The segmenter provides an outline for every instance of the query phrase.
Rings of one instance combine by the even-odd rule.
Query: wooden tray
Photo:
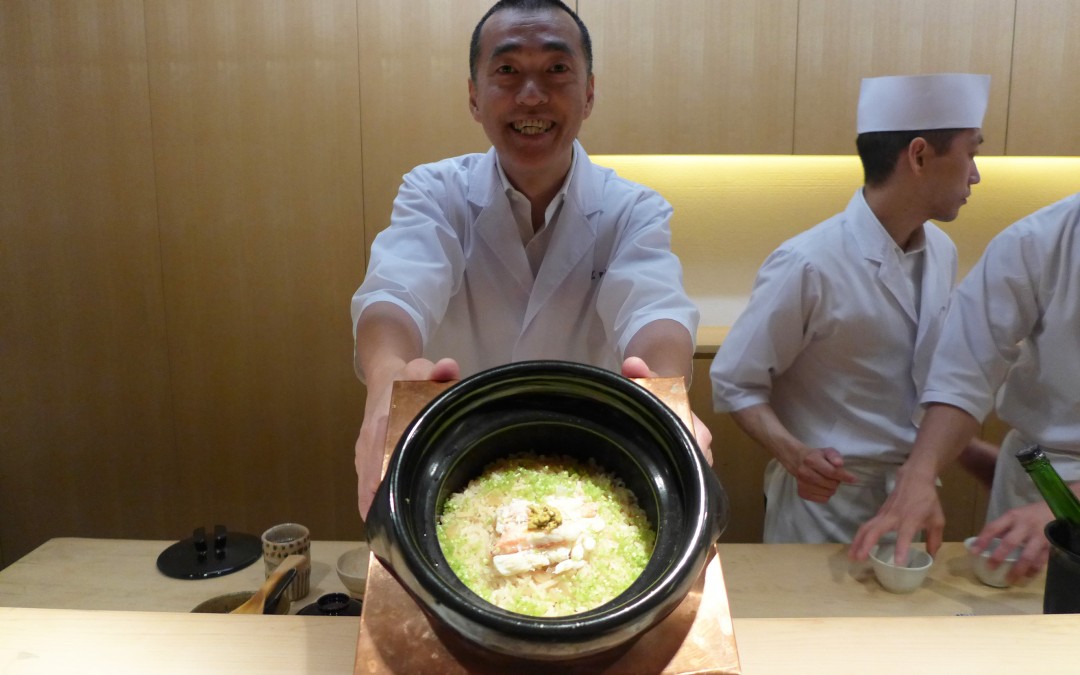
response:
[[[354,669],[356,674],[463,675],[469,673],[489,674],[504,673],[511,669],[517,673],[538,673],[628,675],[655,673],[666,675],[714,675],[737,674],[741,671],[719,556],[714,553],[702,574],[683,602],[665,619],[628,646],[580,662],[540,665],[524,664],[480,650],[431,621],[375,557],[371,556]],[[404,429],[425,404],[452,383],[400,382],[394,384],[383,469]],[[635,380],[667,404],[692,428],[689,404],[681,378],[650,378]]]

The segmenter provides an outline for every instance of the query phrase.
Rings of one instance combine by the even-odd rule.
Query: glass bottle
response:
[[[1080,527],[1080,500],[1063,480],[1045,455],[1042,448],[1036,443],[1017,452],[1016,457],[1033,481],[1054,515],[1057,519],[1066,521],[1075,527]]]

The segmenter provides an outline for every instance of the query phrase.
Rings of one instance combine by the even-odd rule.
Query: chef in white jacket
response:
[[[1020,449],[1037,442],[1065,481],[1080,494],[1080,194],[1074,194],[1009,226],[991,241],[980,260],[956,289],[921,400],[927,408],[912,454],[899,474],[896,492],[877,516],[860,531],[851,554],[862,559],[883,534],[897,532],[898,553],[903,554],[915,532],[926,529],[929,551],[934,554],[941,540],[944,518],[933,480],[978,431],[983,419],[996,407],[997,414],[1011,428],[995,458],[996,464],[986,522],[976,544],[981,551],[997,536],[1005,542],[990,557],[998,562],[1018,546],[1024,550],[1008,575],[1011,581],[1037,573],[1047,561],[1049,545],[1042,530],[1054,517],[1014,455]]]
[[[980,129],[987,102],[990,77],[965,73],[863,79],[859,100],[857,147],[864,167],[865,185],[857,191],[844,211],[782,244],[761,266],[748,305],[728,333],[710,368],[716,411],[731,412],[738,426],[774,455],[765,472],[765,542],[847,542],[886,499],[894,470],[906,459],[915,438],[915,405],[944,319],[957,268],[957,250],[945,233],[927,220],[953,221],[980,178],[974,159],[982,139]]]
[[[365,516],[379,480],[391,385],[397,379],[457,379],[486,368],[520,360],[550,358],[582,362],[618,371],[629,377],[682,376],[689,383],[698,313],[683,289],[680,263],[670,249],[670,205],[656,193],[618,177],[613,171],[593,165],[575,137],[593,105],[592,53],[587,30],[575,13],[558,0],[504,0],[495,4],[476,26],[470,50],[469,106],[494,147],[485,154],[466,155],[418,167],[406,175],[394,205],[390,226],[373,242],[367,275],[352,300],[356,371],[368,386],[368,398],[356,452],[360,514]],[[709,447],[708,430],[696,424],[700,447]]]

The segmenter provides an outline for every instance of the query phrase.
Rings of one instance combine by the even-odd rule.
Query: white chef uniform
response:
[[[395,200],[391,223],[373,242],[367,276],[351,300],[353,327],[362,311],[373,302],[387,301],[398,305],[415,320],[423,340],[425,357],[434,359],[449,356],[459,361],[463,376],[497,365],[529,359],[556,358],[586,363],[618,371],[628,342],[642,326],[660,318],[677,321],[695,336],[699,311],[683,290],[681,265],[670,249],[670,205],[655,192],[617,176],[612,170],[592,164],[576,140],[574,168],[542,262],[534,276],[498,169],[494,149],[420,166],[407,174]]]
[[[857,477],[857,484],[841,484],[825,505],[798,498],[797,481],[774,459],[765,470],[766,501],[765,542],[804,542],[851,541],[858,528],[882,506],[897,468],[909,454],[916,434],[917,401],[945,314],[957,266],[956,248],[940,229],[928,222],[915,231],[906,251],[901,250],[869,208],[860,189],[843,212],[786,242],[766,260],[757,278],[747,309],[737,320],[719,350],[711,368],[715,410],[736,411],[768,402],[785,428],[809,448],[834,448],[844,457],[844,468]],[[864,78],[861,84],[857,115],[857,134],[980,128],[988,100],[990,76],[959,73]]]
[[[1031,214],[1005,229],[991,241],[978,263],[957,287],[921,401],[946,403],[961,408],[981,421],[993,409],[997,393],[997,415],[1012,428],[998,458],[987,519],[992,520],[1010,509],[1040,500],[1040,494],[1015,457],[1016,451],[1035,441],[1046,448],[1048,457],[1067,482],[1080,481],[1080,192]]]
[[[811,448],[835,447],[844,457],[845,467],[860,479],[857,485],[842,485],[825,505],[799,499],[796,480],[774,458],[766,470],[765,542],[807,542],[850,541],[861,524],[874,515],[885,499],[887,478],[908,456],[917,431],[912,419],[955,279],[957,258],[955,246],[938,226],[924,223],[924,247],[904,254],[871,211],[859,189],[845,211],[782,244],[761,266],[746,311],[735,321],[710,369],[716,411],[734,411],[769,402],[786,429]],[[924,255],[920,284],[912,284],[905,278],[902,257]],[[914,286],[920,286],[921,297],[915,298]]]

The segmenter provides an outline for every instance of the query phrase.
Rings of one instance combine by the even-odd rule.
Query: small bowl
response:
[[[244,591],[224,594],[212,597],[200,603],[190,611],[193,613],[230,613],[252,597],[256,591]],[[282,595],[273,614],[284,615],[289,613],[291,602]]]
[[[977,538],[973,536],[965,539],[964,544],[972,559],[972,564],[975,575],[981,582],[989,586],[1000,588],[1005,588],[1012,585],[1005,579],[1013,565],[1019,558],[1022,552],[1019,547],[1010,552],[996,569],[991,569],[989,565],[989,558],[996,548],[1001,544],[1001,540],[997,538],[992,539],[990,544],[982,553],[977,555],[971,550]]]
[[[871,560],[876,577],[883,587],[894,593],[911,593],[921,585],[933,563],[933,558],[923,550],[913,548],[909,549],[909,559],[907,565],[897,564],[894,559],[895,548],[893,544],[877,545],[871,552]]]
[[[367,544],[361,544],[360,546],[345,552],[338,558],[336,566],[337,574],[342,583],[353,598],[363,599],[367,580],[370,550]]]

